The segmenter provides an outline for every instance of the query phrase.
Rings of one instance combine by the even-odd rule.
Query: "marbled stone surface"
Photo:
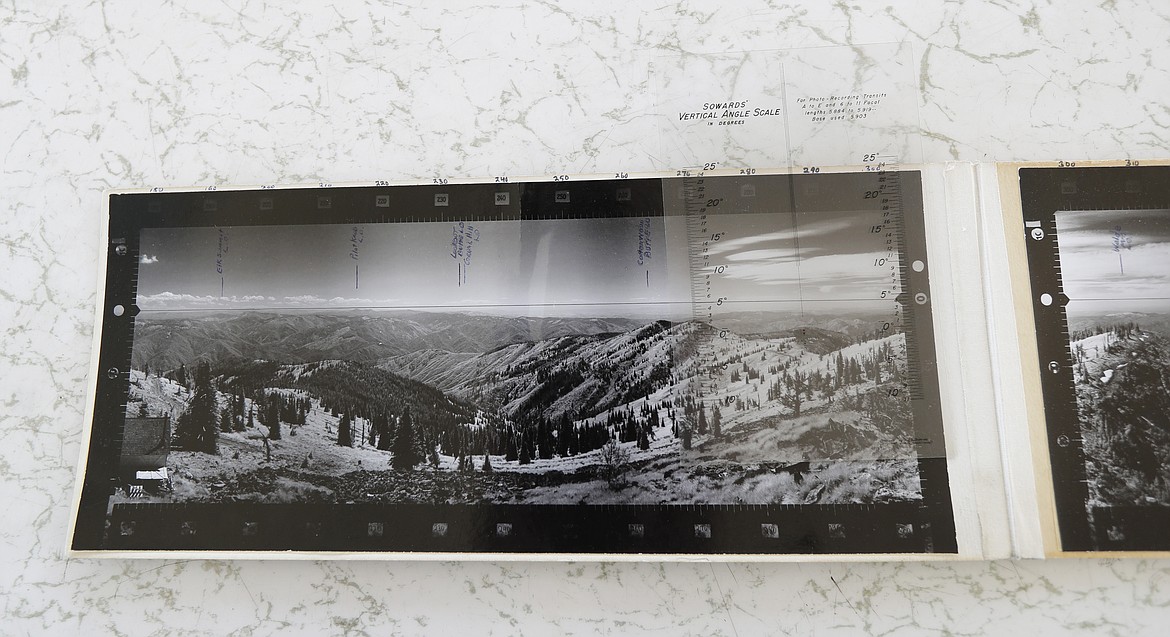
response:
[[[92,334],[102,190],[115,187],[303,182],[648,170],[675,167],[676,158],[661,155],[648,65],[658,56],[898,42],[910,46],[917,75],[923,158],[928,161],[1147,158],[1170,155],[1169,7],[1163,1],[1092,2],[890,0],[882,3],[681,3],[634,9],[630,3],[600,0],[575,8],[553,3],[395,3],[342,1],[293,7],[275,3],[10,1],[0,4],[0,419],[0,634],[562,634],[1055,634],[1164,635],[1170,622],[1170,563],[1144,560],[832,565],[93,561],[62,559],[81,433]]]

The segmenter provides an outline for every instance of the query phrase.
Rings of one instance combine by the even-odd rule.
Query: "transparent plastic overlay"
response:
[[[936,393],[922,391],[921,378],[934,372],[928,276],[922,228],[920,183],[904,184],[901,167],[920,162],[918,98],[913,58],[908,45],[892,44],[706,55],[688,54],[658,58],[651,69],[657,94],[661,157],[690,169],[666,197],[667,211],[688,220],[679,238],[688,244],[675,270],[689,272],[693,332],[674,350],[676,370],[688,380],[675,387],[674,402],[686,405],[681,447],[697,462],[742,471],[745,464],[777,471],[806,466],[823,479],[824,492],[805,491],[805,502],[869,502],[912,497],[919,492],[917,459],[944,456]],[[873,179],[835,181],[818,177],[838,166],[852,166]],[[757,166],[787,166],[788,178],[757,177]],[[732,169],[738,176],[709,178]]]
[[[863,164],[863,158],[876,153],[904,166],[921,162],[917,76],[909,44],[891,44],[745,52],[737,54],[690,54],[659,57],[652,62],[652,83],[657,91],[661,159],[665,168],[716,166],[721,168],[854,166]]]

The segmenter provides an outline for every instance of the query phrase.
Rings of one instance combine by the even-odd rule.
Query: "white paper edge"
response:
[[[1009,254],[997,164],[981,164],[977,167],[982,206],[981,223],[983,230],[983,261],[987,300],[987,322],[990,328],[993,368],[995,372],[996,418],[1000,429],[1004,478],[1009,515],[1008,519],[1012,545],[1012,556],[1019,558],[1044,558],[1047,552],[1044,545],[1037,480],[1030,424],[1027,413],[1027,401],[1013,291],[1013,276],[1027,277],[1026,271],[1013,274]]]
[[[989,506],[980,492],[987,489],[987,478],[981,469],[986,458],[971,447],[971,438],[974,431],[969,390],[964,367],[971,341],[978,341],[978,331],[972,331],[970,307],[978,307],[977,315],[982,316],[982,300],[957,286],[962,281],[969,259],[963,252],[965,244],[954,236],[970,224],[963,224],[971,213],[971,203],[958,204],[949,197],[945,165],[920,166],[923,176],[923,197],[931,294],[931,304],[935,335],[935,348],[948,471],[960,555],[971,555],[985,560],[989,555],[985,528],[999,519],[998,511],[983,509]],[[1002,473],[990,478],[992,486],[1002,479]]]
[[[107,189],[102,194],[102,212],[99,221],[100,226],[96,273],[95,277],[96,283],[93,336],[87,380],[86,401],[83,418],[78,461],[75,471],[74,495],[72,499],[66,541],[66,554],[73,554],[73,545],[88,457],[92,434],[92,425],[96,400],[96,380],[100,360],[101,336],[103,321],[103,310],[106,304],[106,284],[109,243],[109,197],[117,191]]]
[[[947,163],[944,167],[947,207],[950,223],[950,252],[954,264],[950,286],[956,292],[951,310],[955,313],[959,331],[955,336],[961,359],[958,369],[962,378],[964,413],[967,419],[966,451],[970,455],[972,488],[980,518],[980,534],[985,555],[990,559],[1008,558],[1012,553],[1008,500],[1002,456],[1002,438],[997,418],[994,365],[991,354],[992,340],[988,323],[986,288],[988,283],[982,265],[982,232],[979,220],[982,201],[976,166],[970,163]]]

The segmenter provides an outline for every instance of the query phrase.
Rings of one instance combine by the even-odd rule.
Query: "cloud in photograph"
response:
[[[895,272],[899,256],[884,234],[870,232],[873,226],[880,224],[880,214],[871,212],[804,213],[769,215],[742,214],[723,216],[719,228],[728,232],[728,237],[719,241],[711,250],[713,258],[726,265],[725,277],[736,282],[729,296],[734,299],[760,301],[868,300],[881,298],[882,291],[890,289],[890,275]]]

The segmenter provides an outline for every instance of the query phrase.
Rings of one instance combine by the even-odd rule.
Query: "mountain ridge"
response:
[[[238,360],[270,360],[291,363],[304,363],[336,359],[369,362],[422,350],[435,349],[456,353],[480,353],[511,344],[578,334],[623,332],[644,325],[646,321],[627,319],[540,317],[502,317],[474,314],[406,312],[389,315],[341,313],[293,313],[247,312],[228,316],[216,315],[154,319],[140,317],[136,320],[133,366],[137,368],[170,369],[200,361],[215,363]]]

